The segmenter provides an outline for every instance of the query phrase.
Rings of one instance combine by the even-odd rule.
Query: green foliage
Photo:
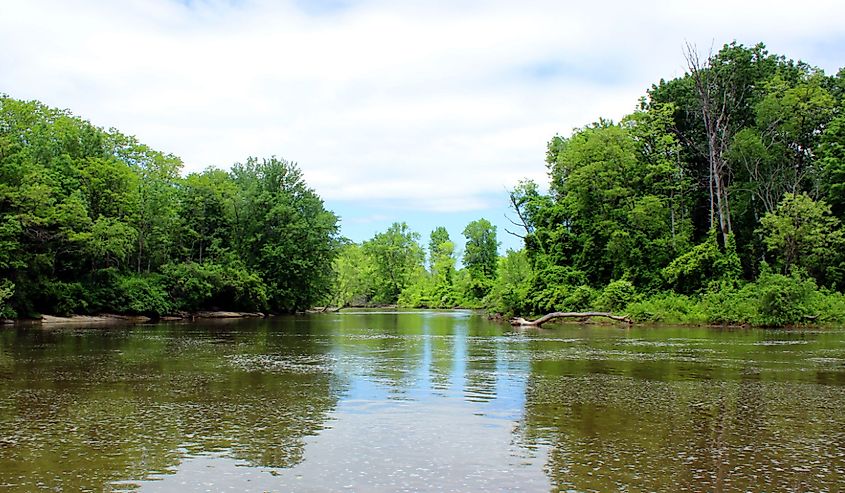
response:
[[[776,211],[767,214],[761,219],[759,231],[770,256],[783,273],[789,273],[796,267],[812,273],[816,279],[823,281],[830,279],[829,269],[840,264],[842,257],[841,250],[845,243],[840,223],[836,218],[830,216],[831,208],[822,201],[815,201],[806,194],[795,194],[787,193],[781,201]]]
[[[337,216],[325,209],[322,200],[303,181],[301,172],[296,164],[275,158],[260,160],[251,157],[246,162],[234,165],[231,173],[238,190],[235,224],[233,235],[234,249],[249,269],[258,273],[266,285],[270,311],[287,312],[305,309],[329,295],[333,278],[331,266],[336,254],[338,225]]]
[[[569,311],[587,311],[597,304],[600,296],[600,293],[592,287],[585,285],[579,285],[569,290],[569,291],[563,301],[563,308]]]
[[[630,281],[624,280],[617,280],[609,283],[601,292],[596,303],[600,309],[612,312],[618,311],[625,308],[629,304],[635,300],[636,294],[636,290],[634,286]]]
[[[258,274],[247,270],[242,264],[224,265],[207,262],[202,264],[191,262],[165,265],[162,270],[167,279],[170,294],[178,309],[192,311],[210,308],[219,309],[224,308],[253,312],[266,310],[268,303],[267,288]]]
[[[567,299],[573,289],[587,284],[587,278],[584,272],[568,267],[556,265],[549,265],[540,270],[535,270],[531,279],[530,300],[534,312],[560,311],[567,309]]]
[[[337,217],[325,209],[319,197],[305,185],[295,164],[273,158],[261,161],[252,158],[228,172],[213,169],[181,178],[181,159],[155,150],[115,130],[105,131],[62,110],[0,96],[0,278],[15,288],[1,289],[2,314],[105,312],[162,314],[174,309],[265,309],[289,311],[305,308],[328,292],[332,278],[331,267],[337,244]],[[171,294],[185,299],[170,300]]]
[[[640,301],[636,301],[628,304],[624,311],[629,317],[638,322],[688,324],[707,323],[707,317],[700,302],[697,298],[671,292],[665,292],[653,295]]]
[[[362,306],[367,304],[373,296],[373,281],[375,273],[375,266],[371,258],[366,255],[362,247],[352,242],[341,247],[338,255],[333,262],[333,270],[335,274],[335,279],[329,303],[337,307],[354,306]]]
[[[115,312],[153,316],[159,316],[171,313],[176,308],[167,290],[167,278],[159,274],[128,274],[118,278],[110,305]]]
[[[771,326],[779,326],[803,323],[808,321],[808,317],[815,317],[820,294],[814,281],[796,271],[789,275],[773,273],[764,265],[763,271],[757,281],[740,286],[724,285],[713,289],[702,297],[702,302],[708,321],[712,323],[731,324],[745,324]]]
[[[841,218],[845,217],[845,128],[842,77],[826,77],[821,70],[768,53],[762,44],[748,47],[732,42],[684,76],[654,85],[636,112],[615,123],[604,119],[549,140],[546,156],[551,180],[547,195],[534,182],[520,182],[510,194],[511,206],[524,232],[530,282],[524,295],[497,296],[493,305],[499,311],[537,312],[597,309],[628,312],[639,321],[781,325],[840,318],[841,295],[818,287],[845,288],[845,264]],[[706,114],[721,111],[715,134]],[[820,191],[833,207],[814,200]],[[763,258],[777,267],[777,273],[768,271]]]
[[[18,315],[9,302],[13,295],[15,290],[15,287],[13,283],[7,279],[2,279],[0,282],[0,318],[5,318],[7,319],[14,318]]]
[[[406,223],[393,223],[386,232],[376,234],[373,238],[363,244],[364,253],[371,258],[374,266],[373,289],[373,302],[381,304],[391,304],[397,302],[402,291],[409,286],[422,268],[424,253],[418,243],[419,235],[410,231]]]
[[[800,275],[796,271],[789,276],[764,272],[754,284],[758,300],[758,319],[751,322],[760,325],[780,326],[805,322],[805,316],[813,314],[814,304],[817,287],[813,280]]]
[[[469,223],[463,231],[466,240],[463,262],[470,275],[470,281],[465,292],[471,299],[481,300],[489,293],[496,275],[498,263],[498,242],[496,238],[496,228],[487,219],[480,219]]]
[[[60,315],[69,315],[77,313],[87,313],[88,303],[86,290],[80,282],[66,282],[62,281],[48,280],[41,287],[41,293],[44,298],[42,302],[46,305],[53,307],[53,313]]]
[[[718,236],[716,230],[711,230],[705,240],[674,260],[660,272],[668,286],[681,293],[690,294],[702,290],[713,282],[735,282],[741,274],[741,269],[735,246],[734,236],[728,236],[728,242],[724,249],[720,248],[718,244]]]
[[[529,303],[531,284],[531,267],[525,250],[514,251],[509,249],[505,256],[499,258],[498,267],[498,274],[495,282],[488,297],[487,304],[492,311],[508,315],[528,313],[532,311]]]
[[[827,124],[820,136],[817,151],[822,171],[821,185],[827,202],[831,204],[834,215],[841,220],[845,217],[845,102],[841,102],[838,115]]]

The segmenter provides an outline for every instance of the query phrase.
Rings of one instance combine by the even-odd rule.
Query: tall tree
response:
[[[385,232],[377,234],[363,245],[364,252],[373,259],[375,269],[374,290],[374,301],[378,303],[395,303],[404,289],[408,286],[423,267],[424,253],[418,242],[419,234],[411,231],[405,222],[392,224]]]
[[[484,218],[471,222],[465,227],[463,234],[466,239],[463,260],[464,265],[469,272],[472,283],[471,289],[475,297],[479,299],[486,295],[489,291],[496,276],[498,259],[498,242],[496,236],[496,227]]]

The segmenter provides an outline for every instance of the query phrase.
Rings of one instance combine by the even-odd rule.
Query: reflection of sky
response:
[[[431,334],[431,316],[426,318],[420,333],[409,337],[423,339],[406,347],[419,347],[419,353],[402,353],[403,367],[413,369],[410,375],[403,375],[401,392],[397,392],[395,383],[380,378],[377,370],[357,368],[326,429],[320,435],[307,440],[305,460],[289,470],[279,471],[278,486],[295,488],[297,484],[306,484],[315,489],[342,487],[360,491],[432,490],[437,485],[449,485],[458,491],[509,490],[548,490],[549,484],[542,469],[546,456],[523,450],[514,443],[513,430],[522,416],[528,363],[507,361],[501,337],[470,338],[467,318],[455,318],[450,335]],[[477,369],[469,368],[468,351],[473,344],[494,350],[495,362],[480,361]],[[442,358],[448,358],[448,386],[440,390],[433,380],[438,367],[432,364]],[[494,380],[493,388],[475,388],[468,372],[483,372]]]
[[[420,329],[398,335],[399,340],[381,339],[386,332],[367,329],[365,316],[361,317],[360,331],[345,325],[342,335],[330,334],[335,379],[343,382],[341,398],[318,435],[305,438],[304,460],[289,469],[254,468],[220,454],[187,458],[176,473],[143,485],[142,491],[168,491],[180,482],[192,484],[189,473],[208,473],[214,482],[202,486],[216,490],[249,491],[341,491],[420,491],[440,488],[444,491],[547,491],[551,485],[542,468],[547,458],[544,450],[523,448],[514,432],[523,416],[526,381],[530,368],[524,352],[507,350],[514,340],[500,335],[473,336],[470,316],[446,312],[423,315]],[[433,322],[440,322],[439,330],[433,330]]]

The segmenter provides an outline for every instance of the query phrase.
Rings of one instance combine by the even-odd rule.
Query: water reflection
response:
[[[753,331],[719,333],[709,330],[650,329],[605,334],[602,340],[561,342],[537,341],[542,357],[533,364],[527,388],[524,435],[550,448],[548,470],[556,489],[566,491],[836,491],[842,483],[845,469],[845,418],[839,410],[845,403],[841,367],[835,371],[817,366],[806,356],[822,353],[843,354],[842,333],[819,334]],[[833,375],[834,386],[821,386],[812,382],[817,374]]]
[[[233,458],[264,466],[289,467],[302,459],[304,437],[322,429],[327,413],[338,403],[331,373],[304,373],[298,368],[283,368],[272,372],[246,370],[229,361],[257,354],[275,354],[295,361],[319,352],[311,338],[274,338],[266,325],[232,333],[229,327],[170,326],[80,331],[8,331],[2,334],[2,350],[6,359],[0,382],[0,484],[6,491],[63,490],[102,490],[114,480],[137,480],[174,470],[185,455],[224,450]]]
[[[0,331],[0,489],[5,491],[64,490],[217,491],[489,491],[782,491],[836,491],[845,471],[845,334],[838,330],[809,332],[567,326],[552,330],[516,331],[467,312],[362,312],[190,325],[158,325],[108,329],[8,330]]]

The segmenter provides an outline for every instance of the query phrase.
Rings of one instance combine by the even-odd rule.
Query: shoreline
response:
[[[66,316],[42,315],[38,318],[2,319],[2,325],[9,326],[37,326],[78,325],[94,324],[99,325],[129,325],[149,323],[189,321],[223,319],[265,318],[271,315],[260,312],[210,311],[200,311],[188,313],[179,313],[155,318],[142,315],[103,314],[93,315],[72,315]]]
[[[43,327],[91,325],[103,326],[110,325],[131,325],[168,322],[193,322],[207,320],[227,320],[274,317],[276,314],[257,312],[243,312],[219,310],[209,310],[194,312],[183,312],[155,318],[142,315],[127,315],[108,313],[93,315],[81,315],[75,314],[67,316],[43,315],[38,318],[0,319],[0,326],[10,327],[33,326]],[[642,321],[631,324],[632,326],[653,327],[669,326],[691,328],[734,329],[763,329],[798,330],[838,325],[831,322],[825,323],[792,324],[781,326],[768,326],[745,323],[740,324],[695,322]],[[298,315],[334,314],[357,310],[400,309],[397,305],[383,305],[379,306],[315,307],[294,313]],[[617,326],[618,322],[607,320],[596,320],[591,318],[586,320],[558,320],[547,323],[548,327],[513,327],[519,329],[549,330],[556,326],[575,325],[592,325]],[[509,319],[498,313],[486,313],[488,321],[510,325]],[[443,309],[409,308],[413,310],[460,311],[475,309],[456,307]]]

